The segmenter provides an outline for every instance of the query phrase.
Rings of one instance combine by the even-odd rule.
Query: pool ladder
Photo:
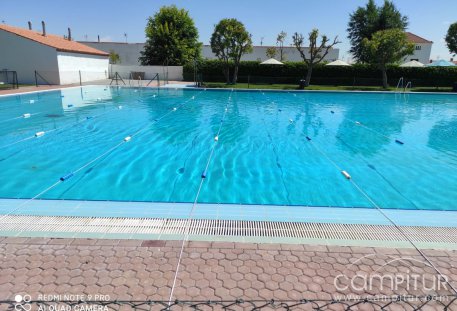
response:
[[[396,88],[396,90],[397,94],[399,92],[399,88],[403,89],[403,93],[405,93],[409,86],[410,90],[412,87],[412,82],[410,81],[407,82],[406,86],[404,86],[404,77],[401,77],[398,82]]]

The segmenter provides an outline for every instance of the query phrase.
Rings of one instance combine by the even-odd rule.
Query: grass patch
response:
[[[225,83],[210,82],[204,84],[205,87],[210,88],[214,88],[253,89],[261,89],[284,90],[298,90],[298,86],[294,84],[255,84],[239,83],[235,85],[228,85]],[[394,91],[397,89],[394,87],[390,87],[387,89],[383,89],[382,87],[374,86],[340,86],[318,85],[311,85],[304,90],[321,90],[326,91],[330,90],[351,91]],[[449,87],[418,87],[410,89],[413,92],[451,92],[453,88]]]

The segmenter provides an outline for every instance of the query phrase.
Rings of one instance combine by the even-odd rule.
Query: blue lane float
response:
[[[202,172],[201,177],[202,178],[206,178],[207,174],[207,171],[206,170]]]
[[[397,139],[394,141],[398,144],[402,145],[405,143]]]
[[[72,177],[74,174],[75,173],[69,173],[65,175],[61,177],[60,176],[60,181],[65,181]]]
[[[306,139],[309,141],[313,140],[308,136],[306,136]]]

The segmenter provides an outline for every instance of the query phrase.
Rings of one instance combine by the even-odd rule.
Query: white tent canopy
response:
[[[345,62],[341,60],[336,60],[332,62],[331,62],[325,65],[328,66],[352,66],[346,62]]]
[[[283,65],[283,63],[273,58],[271,58],[269,59],[264,61],[259,64],[266,65]]]
[[[422,63],[415,60],[414,60],[407,62],[400,65],[400,67],[422,67],[426,66]]]

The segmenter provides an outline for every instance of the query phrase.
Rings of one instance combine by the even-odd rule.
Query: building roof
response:
[[[433,42],[416,35],[410,32],[405,32],[409,41],[415,43],[433,43]]]
[[[39,43],[54,48],[58,51],[86,54],[105,56],[109,55],[108,53],[96,49],[80,43],[79,42],[67,40],[60,36],[50,34],[46,34],[44,37],[41,32],[25,29],[4,24],[0,24],[0,29],[5,31],[16,35]]]

